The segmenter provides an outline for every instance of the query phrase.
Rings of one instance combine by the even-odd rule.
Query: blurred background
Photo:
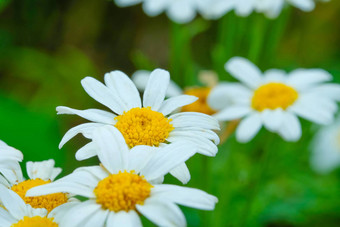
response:
[[[55,107],[61,105],[82,109],[97,107],[104,109],[84,92],[79,81],[86,76],[92,76],[102,81],[104,73],[113,70],[121,70],[130,75],[137,69],[153,69],[157,67],[168,69],[181,86],[191,86],[198,83],[197,75],[200,70],[215,70],[221,80],[231,80],[230,76],[224,71],[223,65],[230,57],[238,55],[250,58],[263,70],[270,68],[281,68],[289,71],[295,68],[323,68],[332,73],[335,81],[340,82],[340,1],[334,0],[328,3],[318,4],[316,10],[308,14],[292,8],[286,8],[278,19],[270,20],[261,15],[254,14],[246,18],[239,18],[231,12],[218,21],[206,21],[199,17],[188,25],[173,24],[165,15],[152,18],[145,15],[140,5],[126,8],[119,8],[110,0],[48,0],[0,0],[0,139],[24,152],[25,161],[37,161],[53,158],[66,175],[77,167],[97,163],[95,159],[79,162],[75,161],[74,154],[87,141],[79,135],[59,150],[58,145],[64,133],[71,127],[83,122],[81,118],[73,116],[56,116]],[[318,175],[309,168],[310,142],[319,127],[304,122],[303,138],[298,143],[287,143],[275,135],[263,132],[251,143],[244,145],[237,143],[233,135],[221,146],[217,157],[206,159],[197,155],[188,162],[192,175],[192,181],[187,185],[203,189],[217,196],[220,201],[214,212],[202,212],[183,208],[190,226],[340,226],[340,170],[327,175]],[[262,149],[271,149],[271,160],[261,180],[252,177]],[[180,184],[168,176],[167,182]],[[248,204],[249,199],[255,201]],[[152,225],[145,220],[146,225]]]

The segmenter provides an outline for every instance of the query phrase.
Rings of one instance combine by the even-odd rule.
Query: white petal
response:
[[[158,153],[159,148],[148,146],[143,145],[139,145],[132,148],[128,153],[128,170],[133,170],[137,173],[139,173],[145,166],[150,160],[154,154],[155,155],[157,151]]]
[[[264,74],[264,78],[265,82],[285,82],[287,78],[286,73],[285,71],[277,69],[268,69]]]
[[[187,23],[194,19],[196,12],[195,10],[192,2],[188,0],[183,0],[179,1],[173,1],[167,11],[167,14],[170,19],[178,23]]]
[[[104,126],[106,124],[94,123],[86,123],[79,125],[72,128],[66,132],[61,141],[59,145],[59,149],[61,149],[64,145],[66,143],[71,139],[77,135],[77,134],[81,133],[87,138],[92,138],[92,134],[93,132],[96,128]]]
[[[2,185],[0,185],[0,200],[3,205],[9,212],[12,216],[19,220],[26,216],[26,205],[24,201],[22,200],[20,196],[13,191],[6,188]]]
[[[240,123],[237,129],[236,130],[236,137],[239,142],[244,143],[249,142],[258,132],[261,128],[262,127],[262,123],[261,119],[260,114],[256,113],[253,113],[240,122]]]
[[[56,109],[59,115],[60,114],[74,114],[79,116],[90,121],[106,124],[114,124],[115,122],[114,118],[117,116],[109,112],[97,109],[93,109],[81,110],[74,109],[67,107],[62,106],[58,106]]]
[[[54,218],[54,221],[58,223],[60,223],[67,213],[76,206],[81,203],[78,201],[69,202],[71,201],[68,202],[63,204],[53,209],[48,215],[49,218]]]
[[[218,151],[218,149],[215,143],[212,141],[206,138],[198,136],[193,136],[185,135],[184,133],[180,136],[172,134],[172,136],[168,137],[167,141],[172,142],[179,142],[190,143],[197,149],[196,152],[207,156],[214,157]]]
[[[340,101],[340,85],[338,84],[321,84],[323,85],[319,85],[313,89],[313,93],[314,93],[318,95],[326,97],[336,101]]]
[[[287,141],[295,142],[299,140],[300,139],[302,134],[301,125],[298,118],[293,114],[291,113],[285,112],[284,115],[283,122],[279,130],[279,134]]]
[[[234,57],[228,61],[225,66],[225,69],[233,76],[251,88],[255,88],[259,86],[261,84],[262,80],[262,74],[258,67],[248,60],[244,58],[238,57]]]
[[[191,143],[185,142],[175,142],[163,147],[159,149],[147,164],[141,172],[142,176],[143,174],[147,180],[153,180],[162,176],[170,172],[174,168],[187,160],[196,153],[196,149]]]
[[[272,110],[267,109],[263,111],[262,112],[261,114],[263,123],[266,129],[272,132],[276,131],[281,127],[283,120],[283,110],[280,108],[276,108],[278,109]]]
[[[60,168],[56,168],[54,167],[55,163],[56,162],[52,159],[48,160],[39,162],[27,162],[26,165],[27,173],[30,179],[34,179],[39,178],[46,181],[49,180],[53,181],[57,175],[58,176],[61,173],[62,169]]]
[[[193,103],[198,100],[198,98],[194,96],[188,95],[181,95],[179,96],[173,97],[168,99],[164,101],[161,107],[158,111],[162,113],[166,116],[171,113],[177,110],[182,107],[190,104]]]
[[[245,106],[238,105],[234,106],[228,107],[221,111],[213,115],[214,117],[220,121],[228,121],[238,119],[243,117],[251,113],[252,109],[248,106]]]
[[[111,109],[112,111],[120,115],[123,114],[124,110],[128,109],[127,108],[119,97],[113,93],[110,89],[95,79],[91,77],[85,77],[81,82],[82,85],[85,90],[92,98]]]
[[[107,220],[107,227],[115,226],[120,227],[142,227],[142,224],[140,219],[138,215],[135,210],[130,210],[129,212],[121,211],[117,213],[111,212]]]
[[[169,3],[167,0],[150,0],[148,1],[144,1],[143,8],[144,11],[147,15],[152,16],[156,16],[163,12],[165,10]]]
[[[327,71],[320,69],[298,69],[293,71],[288,75],[288,77],[287,84],[296,88],[300,91],[301,91],[316,85],[316,84],[324,82],[329,81],[333,78],[332,77]]]
[[[100,161],[107,170],[111,173],[116,173],[120,170],[123,170],[127,168],[127,163],[128,147],[126,143],[124,138],[118,129],[113,126],[103,126],[105,127],[98,128],[95,132],[93,137],[93,141],[98,147],[97,155]]]
[[[152,190],[153,196],[157,197],[161,196],[163,200],[166,200],[185,206],[203,210],[212,210],[215,208],[215,204],[219,201],[216,197],[209,194],[201,190],[185,187],[174,185],[170,185],[165,184],[161,185],[155,185]]]
[[[324,125],[330,124],[333,120],[333,113],[326,109],[319,108],[321,103],[318,104],[314,102],[314,100],[309,97],[300,97],[294,104],[290,109],[292,111],[301,117],[313,122]]]
[[[185,136],[201,138],[203,137],[204,138],[211,140],[217,145],[219,144],[220,140],[218,136],[214,131],[210,130],[193,127],[187,127],[185,128],[177,128],[175,129],[171,132],[170,133],[169,137],[174,136]]]
[[[186,226],[186,221],[184,216],[182,212],[178,207],[178,206],[172,203],[161,201],[156,199],[150,198],[146,200],[145,199],[144,205],[137,205],[136,207],[139,212],[151,221],[158,226],[177,227],[182,227]]]
[[[172,175],[179,180],[184,184],[187,184],[191,178],[189,170],[185,163],[183,163],[181,164],[170,171],[171,176]]]
[[[229,105],[237,104],[241,100],[243,104],[247,99],[249,103],[250,98],[251,100],[252,91],[248,88],[238,83],[222,83],[224,82],[220,83],[212,89],[208,96],[207,100],[208,104],[212,109],[219,110],[225,109],[225,108],[231,106]]]
[[[112,211],[100,209],[98,209],[94,212],[96,213],[91,214],[87,220],[86,220],[84,224],[83,222],[81,226],[84,227],[102,226],[104,226],[107,220],[108,216],[108,214]]]
[[[139,3],[143,1],[141,0],[115,0],[116,4],[121,7],[125,7],[134,5]]]
[[[88,159],[97,155],[97,152],[98,148],[95,143],[91,142],[81,148],[76,152],[75,156],[78,161],[82,161],[83,160]]]
[[[137,107],[141,107],[141,99],[138,91],[136,87],[129,77],[127,75],[120,71],[113,71],[105,74],[105,83],[107,86],[112,92],[117,94],[117,98],[118,96],[127,108],[127,109],[124,110],[127,111],[133,108]]]
[[[59,226],[76,227],[83,226],[91,217],[94,214],[99,210],[101,210],[101,206],[93,201],[91,200],[87,200],[89,201],[82,202],[75,206],[71,209],[69,211],[62,220],[59,224]]]
[[[7,227],[12,225],[12,224],[17,222],[17,220],[13,217],[10,215],[8,211],[0,207],[0,224],[1,222],[0,226],[3,227]]]
[[[309,12],[313,10],[315,8],[315,4],[313,0],[288,0],[290,3],[291,4],[300,9],[303,11]]]
[[[162,105],[169,83],[170,77],[169,72],[160,69],[156,69],[151,73],[150,78],[146,87],[143,98],[143,106],[146,107],[151,107],[152,110],[157,111]]]
[[[97,185],[100,179],[92,173],[85,169],[94,170],[90,167],[83,167],[78,169],[77,169],[72,173],[54,182],[47,184],[35,187],[27,191],[26,196],[37,196],[44,195],[61,192],[84,196],[84,197],[93,198],[94,196],[93,190]]]
[[[132,79],[136,86],[140,91],[144,92],[147,84],[150,77],[151,72],[146,70],[138,70],[132,75]],[[166,97],[172,97],[181,95],[183,92],[181,88],[174,82],[171,79],[166,93]],[[160,2],[160,0],[155,0],[156,3]],[[145,2],[144,6],[148,4],[149,3]]]
[[[200,127],[204,129],[220,130],[219,129],[219,124],[217,120],[211,116],[202,113],[190,112],[184,112],[180,113],[174,114],[169,117],[169,119],[172,119],[172,123],[174,127],[174,128],[195,127]]]

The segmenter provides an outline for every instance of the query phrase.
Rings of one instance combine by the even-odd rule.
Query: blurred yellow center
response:
[[[198,97],[198,100],[195,102],[186,106],[182,107],[182,111],[185,112],[197,112],[204,113],[210,115],[214,114],[216,112],[215,111],[211,109],[207,103],[207,98],[211,90],[211,88],[206,87],[203,87],[199,88],[193,88],[185,90],[184,94],[185,93],[187,95],[192,95]]]
[[[145,180],[143,176],[140,176],[134,173],[134,171],[128,172],[124,171],[117,174],[113,174],[105,178],[99,182],[97,186],[94,190],[96,197],[96,202],[101,205],[103,209],[107,209],[114,212],[134,210],[137,204],[143,205],[145,200],[150,196],[150,191],[153,186]]]
[[[151,107],[145,108],[134,108],[126,112],[122,115],[116,117],[117,122],[115,126],[122,134],[124,137],[126,142],[129,146],[131,148],[137,145],[159,146],[160,143],[164,142],[168,138],[169,134],[174,128],[172,124],[170,124],[171,120],[165,117],[162,113],[155,111],[151,110]]]
[[[42,217],[38,216],[30,217],[25,216],[23,219],[16,223],[11,225],[11,227],[58,227],[58,224],[53,221],[53,218]]]
[[[258,111],[262,111],[266,109],[271,109],[273,110],[279,108],[286,109],[290,106],[297,100],[298,96],[298,92],[293,88],[284,84],[280,83],[269,83],[259,87],[254,93],[252,100],[252,108]]]
[[[45,208],[49,212],[54,209],[54,208],[67,202],[69,200],[68,199],[65,193],[56,193],[44,196],[28,197],[25,196],[27,191],[32,188],[37,186],[47,184],[51,182],[49,181],[45,181],[41,179],[37,178],[37,179],[23,181],[16,185],[13,185],[11,189],[17,193],[25,202],[26,204],[30,204],[33,208]]]

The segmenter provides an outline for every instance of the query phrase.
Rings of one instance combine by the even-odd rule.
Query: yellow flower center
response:
[[[198,100],[195,102],[186,106],[182,107],[182,111],[185,112],[197,112],[204,113],[210,115],[214,114],[216,112],[215,111],[211,109],[207,103],[207,98],[211,90],[211,88],[205,87],[201,87],[199,88],[195,88],[187,89],[184,93],[187,95],[192,95],[198,97]]]
[[[126,142],[129,146],[131,148],[137,145],[159,146],[160,143],[165,142],[169,135],[169,134],[174,128],[172,124],[170,124],[171,120],[165,117],[162,113],[155,111],[151,110],[151,107],[145,108],[134,108],[126,112],[122,115],[116,117],[117,122],[115,126],[122,134],[124,137]]]
[[[39,216],[29,217],[26,216],[18,222],[14,224],[11,225],[11,227],[58,227],[58,224],[53,221],[53,218],[41,217]]]
[[[269,83],[259,87],[257,90],[256,89],[252,98],[252,108],[258,111],[262,111],[266,109],[271,109],[273,110],[279,108],[286,109],[290,106],[297,100],[298,96],[298,92],[293,88],[284,84],[280,83]]]
[[[94,190],[96,197],[96,202],[101,205],[103,209],[108,209],[111,211],[118,212],[123,210],[126,211],[133,210],[136,208],[136,204],[143,205],[145,200],[150,196],[151,189],[153,186],[145,180],[143,176],[140,176],[134,173],[134,171],[128,172],[124,171],[117,174],[113,174],[105,178],[99,182],[97,186]]]
[[[13,185],[11,189],[17,193],[25,202],[26,204],[30,204],[33,208],[45,208],[49,212],[54,209],[54,208],[67,202],[69,200],[68,199],[65,193],[56,193],[48,195],[43,196],[31,197],[27,197],[25,196],[27,191],[28,190],[34,187],[50,183],[50,181],[45,181],[41,179],[37,178],[38,179],[28,180],[24,181],[19,183],[20,184]]]

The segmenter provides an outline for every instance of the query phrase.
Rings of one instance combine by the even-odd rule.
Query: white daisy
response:
[[[218,113],[214,115],[218,120],[226,121],[243,118],[236,131],[236,137],[241,142],[247,142],[254,137],[263,125],[268,131],[279,133],[286,141],[297,141],[301,136],[301,126],[297,116],[299,116],[313,122],[324,125],[330,124],[333,120],[337,107],[336,101],[340,101],[340,85],[336,84],[324,83],[331,80],[332,76],[326,71],[319,69],[297,69],[288,74],[281,70],[273,69],[267,71],[263,74],[256,66],[244,58],[235,57],[226,63],[225,68],[230,74],[243,83],[221,83],[212,90],[208,98],[208,103],[216,109],[221,109]],[[232,97],[234,103],[230,107],[224,108],[220,108],[220,100],[226,97]]]
[[[27,192],[28,196],[45,195],[51,193],[71,193],[88,198],[88,200],[71,209],[62,221],[62,225],[70,227],[80,226],[85,227],[100,226],[142,226],[139,214],[144,216],[159,226],[186,226],[186,221],[183,214],[176,204],[204,210],[213,210],[218,198],[196,189],[172,185],[160,184],[155,182],[176,166],[185,161],[195,153],[195,148],[188,143],[182,142],[173,143],[168,146],[159,149],[156,153],[144,146],[137,146],[129,150],[128,146],[124,143],[124,139],[116,128],[111,126],[105,126],[95,130],[93,141],[99,147],[98,154],[101,165],[97,166],[79,168],[69,175],[49,184],[33,188]]]
[[[272,18],[276,18],[281,12],[283,8],[286,4],[289,4],[303,11],[308,12],[312,11],[315,7],[315,0],[231,0],[234,1],[234,8],[237,15],[244,16],[248,16],[254,11],[261,13],[264,13],[267,17]]]
[[[340,166],[340,118],[338,118],[334,124],[324,127],[317,133],[311,145],[312,152],[310,162],[313,169],[319,173],[324,174],[330,173],[331,171]]]
[[[223,0],[115,0],[117,5],[123,7],[130,6],[135,4],[142,3],[145,13],[150,16],[156,16],[165,11],[170,19],[178,23],[187,23],[194,19],[197,13],[201,13],[204,18],[209,19],[216,19],[222,16],[232,9],[233,1]]]
[[[105,85],[91,77],[87,77],[81,81],[86,92],[97,101],[111,109],[114,113],[96,109],[80,110],[73,109],[66,107],[57,107],[58,114],[76,114],[94,123],[87,123],[74,127],[67,132],[60,143],[60,148],[69,140],[79,133],[81,133],[86,137],[91,139],[95,129],[104,125],[114,125],[123,135],[127,144],[132,148],[138,145],[147,145],[149,148],[167,146],[173,142],[178,141],[193,142],[197,148],[198,153],[209,156],[215,156],[217,152],[217,146],[219,139],[217,134],[211,130],[218,130],[219,126],[217,120],[210,116],[200,113],[188,112],[171,114],[183,106],[190,104],[196,101],[197,97],[186,95],[181,95],[164,100],[170,77],[167,71],[156,69],[151,74],[144,93],[142,102],[137,88],[127,75],[119,71],[115,71],[105,74]],[[96,155],[96,148],[91,142],[82,148],[76,153],[77,160],[87,159]],[[170,173],[185,183],[190,179],[190,174],[184,163]]]
[[[62,193],[39,197],[26,197],[25,195],[28,189],[32,188],[39,185],[47,184],[54,180],[60,173],[62,171],[61,168],[55,168],[54,165],[55,164],[54,160],[46,160],[48,161],[36,162],[27,162],[26,164],[27,174],[29,179],[25,180],[20,166],[18,166],[14,169],[9,170],[5,168],[0,168],[0,183],[10,189],[17,193],[25,202],[25,203],[29,204],[34,208],[44,208],[50,211],[56,207],[67,202],[72,198],[69,199],[69,195]]]
[[[204,86],[187,87],[183,90],[173,81],[171,79],[168,88],[166,92],[166,97],[172,97],[182,95],[180,94],[191,95],[197,97],[198,99],[197,101],[190,104],[182,107],[180,111],[183,112],[198,112],[210,115],[214,114],[215,110],[210,107],[207,102],[207,98],[211,90],[218,82],[218,77],[215,72],[211,71],[201,71],[198,76],[199,80]],[[140,91],[144,91],[146,87],[148,81],[150,77],[150,71],[142,70],[137,70],[132,76],[132,80]],[[227,106],[230,100],[225,100],[225,105]]]
[[[33,208],[28,204],[25,203],[20,196],[19,196],[14,192],[6,188],[2,185],[0,185],[0,200],[2,201],[2,205],[0,208],[0,227],[20,227],[27,226],[34,227],[58,227],[61,219],[68,211],[72,207],[78,203],[75,202],[69,203],[55,208],[52,212],[48,213],[47,209],[41,208]]]

